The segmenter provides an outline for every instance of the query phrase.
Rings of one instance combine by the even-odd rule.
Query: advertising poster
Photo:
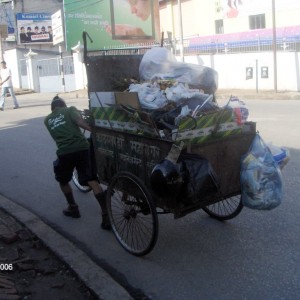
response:
[[[66,41],[68,50],[78,44],[78,40],[82,43],[82,32],[86,31],[94,42],[87,47],[91,50],[97,50],[120,45],[142,43],[158,40],[160,40],[159,23],[159,11],[158,0],[104,0],[100,1],[88,0],[84,1],[64,0],[65,23],[66,31]]]
[[[53,39],[52,34],[52,28],[51,15],[47,13],[29,13],[31,14],[23,13],[16,14],[18,31],[18,44],[27,44],[36,43],[40,44],[47,43],[52,43]]]

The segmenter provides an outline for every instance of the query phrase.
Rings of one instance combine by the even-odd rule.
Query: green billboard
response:
[[[159,24],[159,17],[158,0],[88,0],[82,1],[64,0],[65,29],[66,31],[66,44],[68,51],[80,41],[82,45],[82,32],[85,31],[89,34],[94,43],[89,43],[88,50],[99,50],[122,45],[148,42],[160,39]]]

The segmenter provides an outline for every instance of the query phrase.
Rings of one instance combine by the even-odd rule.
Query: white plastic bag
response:
[[[138,94],[141,106],[145,109],[157,109],[162,107],[166,105],[167,101],[167,100],[164,94],[160,89],[158,85],[154,84],[146,83],[142,83],[144,84],[131,84],[129,87],[129,91],[132,92],[137,92]]]
[[[181,101],[184,99],[189,99],[194,97],[204,95],[197,89],[190,89],[189,87],[182,83],[179,83],[167,88],[166,87],[165,94],[166,92],[166,97],[169,101],[173,101],[176,102]]]
[[[259,135],[257,134],[254,139],[250,148],[247,154],[243,156],[241,166],[241,181],[242,201],[243,205],[251,209],[264,210],[270,210],[280,205],[282,198],[282,181],[281,172],[276,161],[274,159],[272,154]]]

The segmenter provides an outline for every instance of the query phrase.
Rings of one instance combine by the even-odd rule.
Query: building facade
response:
[[[165,31],[169,31],[173,33],[176,38],[179,38],[180,31],[179,26],[179,12],[178,5],[181,1],[182,30],[184,38],[196,36],[209,36],[221,34],[229,34],[243,32],[258,29],[271,29],[273,26],[273,13],[272,0],[228,0],[180,0],[160,0],[160,18],[161,28]],[[274,14],[276,18],[276,27],[280,28],[300,25],[299,17],[300,13],[300,1],[296,0],[274,0],[275,8]]]
[[[219,74],[219,87],[224,88],[255,88],[255,81],[263,89],[272,89],[275,69],[273,55],[274,32],[273,27],[275,20],[276,30],[276,40],[278,55],[278,77],[280,81],[279,89],[300,90],[300,68],[299,64],[300,40],[300,0],[295,0],[146,0],[159,2],[160,24],[161,32],[171,33],[173,45],[180,44],[181,35],[184,41],[183,54],[186,62],[204,64],[217,70]],[[29,15],[46,13],[50,15],[63,8],[63,0],[54,0],[50,1],[42,0],[0,0],[1,11],[0,16],[0,22],[9,24],[9,37],[2,41],[5,55],[11,66],[17,68],[18,79],[13,80],[17,87],[33,88],[38,91],[48,91],[48,87],[44,87],[45,83],[51,82],[51,86],[61,91],[59,52],[59,47],[49,42],[20,43],[21,24],[16,14],[23,14],[22,21]],[[83,88],[86,84],[85,75],[73,73],[84,72],[84,67],[79,43],[75,53],[66,50],[65,44],[61,43],[61,49],[66,60],[64,67],[70,77],[69,83],[80,78],[76,84],[70,84],[67,90]],[[252,78],[245,76],[246,70],[252,70]],[[267,77],[261,77],[262,69],[267,71]],[[23,56],[28,54],[30,49],[36,56]],[[180,47],[175,47],[175,53],[179,55]],[[35,28],[33,19],[32,26],[25,23],[27,27]],[[289,78],[279,74],[289,74]],[[30,70],[34,70],[34,74],[29,74]],[[47,36],[41,35],[41,40]],[[32,77],[39,77],[35,81]],[[57,84],[52,83],[58,80]]]
[[[193,45],[198,44],[199,46],[205,44],[209,41],[215,43],[219,40],[237,41],[256,39],[262,42],[266,39],[272,38],[273,19],[277,29],[278,38],[290,41],[295,41],[300,40],[300,0],[294,0],[212,0],[159,0],[160,20],[160,25],[161,31],[172,33],[173,38],[180,39],[181,32],[184,40],[191,41]],[[19,37],[21,32],[20,23],[16,18],[17,14],[45,13],[52,14],[58,10],[63,8],[63,0],[54,0],[50,1],[42,0],[37,1],[27,0],[0,0],[0,24],[7,24],[9,36],[3,42],[4,51],[8,49],[16,48],[27,48],[58,51],[58,46],[54,46],[49,43],[36,43],[28,44],[20,43]],[[32,22],[32,26],[32,31],[35,26]],[[179,2],[181,5],[181,10],[179,10]],[[275,3],[275,8],[271,5]]]

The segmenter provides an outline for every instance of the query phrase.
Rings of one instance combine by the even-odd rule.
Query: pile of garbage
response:
[[[178,62],[173,54],[165,48],[160,47],[158,48],[153,48],[146,52],[142,59],[139,68],[139,72],[140,78],[143,83],[134,83],[129,86],[129,91],[138,93],[142,108],[147,109],[158,109],[166,106],[168,103],[173,102],[176,104],[180,104],[185,100],[193,98],[203,100],[203,94],[210,95],[216,93],[218,82],[218,76],[216,71],[208,67],[180,62]]]
[[[236,124],[241,125],[246,121],[248,116],[248,111],[243,102],[235,97],[231,97],[226,107],[221,108],[217,103],[214,96],[218,85],[218,75],[216,71],[211,68],[200,65],[178,62],[173,54],[165,48],[153,48],[145,53],[139,67],[139,72],[141,83],[136,82],[129,85],[128,92],[137,92],[142,110],[149,112],[158,129],[162,129],[173,130],[178,127],[180,120],[186,117],[196,118],[205,114],[217,112],[224,109],[231,110],[235,116]]]

